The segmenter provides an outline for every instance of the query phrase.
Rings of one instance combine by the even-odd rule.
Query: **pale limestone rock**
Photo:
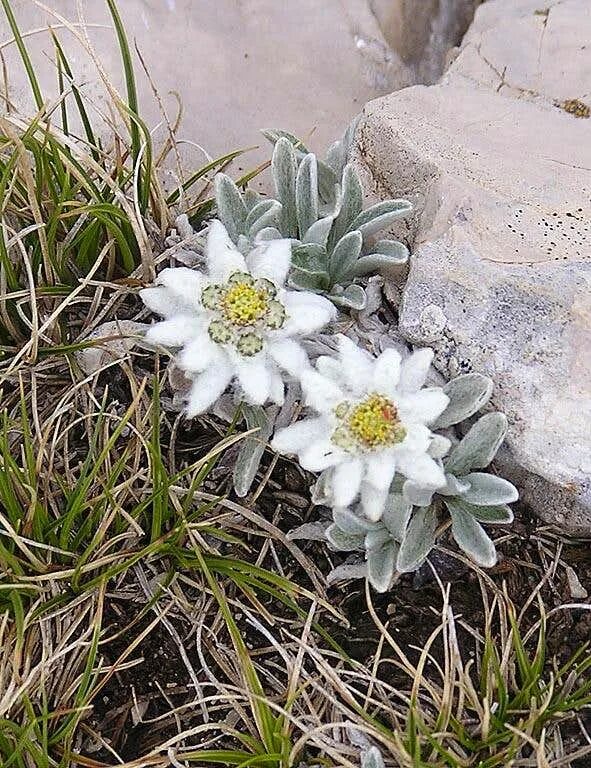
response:
[[[416,204],[416,216],[397,232],[414,245],[409,276],[400,307],[400,329],[410,342],[435,346],[438,368],[449,377],[473,368],[489,375],[495,380],[494,406],[508,414],[511,429],[498,467],[520,487],[522,497],[541,517],[568,530],[591,530],[591,120],[575,118],[556,105],[569,97],[591,102],[591,45],[591,18],[587,0],[557,0],[542,4],[528,0],[490,0],[481,7],[459,53],[440,85],[410,88],[369,104],[358,133],[356,160],[371,197],[410,196]]]
[[[398,53],[404,62],[418,72],[418,81],[428,83],[436,82],[443,70],[448,50],[461,40],[473,17],[475,8],[480,4],[480,0],[403,0],[369,0],[372,9],[380,25],[383,34],[391,48]]]
[[[260,128],[285,128],[301,136],[314,147],[325,148],[369,99],[417,81],[415,75],[388,46],[366,0],[299,0],[293,3],[264,0],[125,0],[118,4],[132,49],[142,114],[150,129],[160,123],[159,138],[167,136],[163,118],[133,46],[136,42],[172,122],[178,110],[177,92],[183,107],[183,120],[178,136],[192,144],[180,145],[193,169],[206,160],[200,146],[214,157],[236,148],[262,145],[261,151],[249,153],[240,165],[250,168],[269,156],[269,146],[259,133]],[[83,91],[95,100],[98,109],[109,113],[108,100],[94,64],[72,32],[63,29],[59,14],[69,23],[78,23],[77,4],[74,0],[44,0],[58,16],[42,10],[33,0],[10,0],[23,33],[38,30],[25,38],[45,96],[55,99],[57,88],[54,45],[44,26],[50,22],[63,42],[78,84],[83,84]],[[125,89],[120,55],[106,2],[81,0],[86,32],[107,74],[124,97]],[[32,108],[31,92],[14,44],[2,49],[9,73],[9,94],[17,106]],[[10,40],[11,35],[4,13],[0,10],[0,41]],[[101,120],[94,111],[92,115],[98,124]]]

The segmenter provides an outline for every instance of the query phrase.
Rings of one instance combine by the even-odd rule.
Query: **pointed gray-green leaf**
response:
[[[351,274],[358,277],[370,274],[382,274],[387,276],[399,272],[401,267],[406,264],[406,260],[401,262],[393,259],[387,256],[376,254],[363,256],[358,260],[354,266]]]
[[[322,522],[314,522],[310,523],[305,523],[287,532],[287,538],[290,540],[296,540],[319,541],[326,542],[326,534],[327,524]]]
[[[259,201],[249,212],[245,222],[245,229],[248,233],[249,237],[254,238],[259,231],[266,227],[277,227],[279,220],[279,216],[281,209],[281,204],[277,201],[270,199]]]
[[[390,494],[383,513],[381,521],[396,541],[402,541],[404,537],[412,512],[412,505],[400,494]]]
[[[283,138],[288,140],[294,147],[296,149],[300,151],[304,154],[308,154],[310,152],[300,139],[290,132],[277,129],[262,129],[261,132],[265,138],[273,144],[276,144],[279,139]]]
[[[319,205],[318,194],[318,182],[317,163],[315,155],[309,154],[303,158],[298,169],[296,180],[296,204],[298,225],[300,235],[303,236],[308,230],[318,219],[318,209]]]
[[[339,240],[329,258],[329,271],[333,282],[337,282],[351,272],[360,255],[363,241],[361,234],[357,229],[345,235]]]
[[[336,199],[336,192],[338,187],[339,177],[334,173],[330,167],[321,161],[317,161],[318,165],[318,188],[320,199],[325,205],[332,205]]]
[[[459,478],[450,473],[446,473],[445,476],[446,482],[445,486],[437,489],[435,493],[445,496],[459,496],[466,492],[470,488],[470,483],[466,481],[465,477]]]
[[[385,764],[383,759],[378,749],[373,745],[368,751],[363,754],[361,761],[361,768],[385,768]]]
[[[406,246],[402,242],[391,240],[380,240],[372,249],[372,253],[364,256],[359,259],[354,268],[353,275],[360,276],[372,273],[384,273],[399,272],[401,267],[405,266],[408,262],[409,252]]]
[[[282,233],[278,229],[274,227],[265,227],[258,232],[256,236],[256,241],[259,242],[273,240],[282,239],[283,237]]]
[[[349,564],[345,563],[337,567],[330,571],[326,578],[328,585],[343,581],[347,581],[352,579],[365,578],[367,575],[367,563],[359,563]]]
[[[363,287],[355,284],[351,284],[343,291],[339,293],[335,292],[328,297],[335,305],[344,307],[358,311],[364,309],[367,303],[367,296]]]
[[[314,505],[329,505],[332,499],[331,486],[331,472],[325,469],[319,476],[311,489],[311,500]]]
[[[262,198],[260,194],[256,191],[248,187],[242,194],[243,200],[248,211],[250,212],[255,205],[260,202]]]
[[[395,221],[408,215],[412,210],[412,205],[409,201],[401,199],[389,200],[378,203],[363,211],[354,219],[349,228],[351,230],[357,229],[361,231],[364,239],[386,228]]]
[[[242,255],[246,257],[252,249],[252,243],[249,237],[243,235],[239,235],[236,245],[237,248]]]
[[[326,291],[330,281],[328,273],[324,272],[310,272],[303,270],[293,269],[289,277],[289,285],[300,290],[307,290],[315,292],[322,292]]]
[[[427,557],[435,544],[435,534],[437,527],[437,517],[434,507],[429,507],[416,509],[406,530],[398,555],[396,568],[401,572],[410,572],[418,569]]]
[[[379,523],[372,522],[351,512],[348,508],[335,508],[333,511],[333,519],[340,529],[348,533],[360,535],[364,535],[370,531],[375,530],[380,527]]]
[[[247,215],[247,209],[240,191],[232,179],[223,173],[218,173],[214,182],[217,213],[218,217],[227,230],[228,234],[234,243],[237,243],[239,235],[246,234],[245,224]]]
[[[331,524],[326,531],[326,537],[328,541],[335,550],[342,551],[364,550],[364,534],[353,534],[345,532],[337,524]]]
[[[462,499],[473,505],[482,506],[491,506],[508,504],[517,501],[519,495],[517,490],[513,484],[502,478],[492,474],[476,472],[463,476],[461,479],[469,483],[469,487],[462,495]]]
[[[446,409],[438,418],[431,427],[435,429],[444,428],[458,423],[468,418],[484,407],[491,397],[493,389],[493,384],[490,378],[479,373],[469,373],[450,380],[444,387],[444,391],[448,396],[450,400]]]
[[[484,415],[474,424],[458,445],[454,447],[448,458],[444,463],[446,472],[461,476],[473,469],[478,469],[487,467],[495,456],[506,435],[508,425],[505,415],[497,412]]]
[[[332,144],[327,152],[326,161],[336,174],[340,176],[348,160],[350,151],[361,116],[359,114],[348,126],[341,139]]]
[[[303,243],[308,244],[312,243],[320,245],[324,247],[326,246],[329,234],[334,220],[332,215],[329,215],[320,219],[311,225],[305,233],[303,237]]]
[[[331,237],[332,244],[338,241],[348,230],[351,224],[360,213],[363,206],[363,194],[361,184],[357,173],[352,165],[347,165],[344,170],[342,180],[342,199],[340,211],[336,219]]]
[[[393,542],[389,542],[379,549],[373,549],[368,552],[367,559],[367,573],[370,584],[380,593],[387,591],[392,579],[394,571],[394,567],[397,551],[397,547]]]
[[[367,552],[380,548],[392,539],[386,527],[382,525],[377,527],[377,528],[366,533],[364,543]]]
[[[463,497],[457,497],[452,499],[456,507],[471,515],[480,522],[491,524],[507,524],[512,522],[514,518],[511,508],[506,505],[476,505],[468,503]]]
[[[292,251],[292,265],[297,268],[311,272],[323,272],[327,271],[327,262],[328,260],[325,248],[317,243],[306,243],[293,246]]]
[[[462,550],[472,558],[477,564],[487,568],[494,566],[497,561],[497,554],[494,544],[477,520],[454,498],[446,498],[445,503],[450,513],[452,521],[452,534],[455,540]]]
[[[284,237],[297,237],[296,190],[296,180],[297,166],[295,152],[292,144],[287,138],[281,137],[276,143],[272,158],[272,172],[277,198],[282,205],[281,222],[281,230]]]
[[[252,406],[243,404],[243,412],[248,429],[258,428],[258,432],[252,436],[243,440],[233,469],[233,482],[236,493],[240,498],[247,495],[258,470],[262,456],[273,429],[274,423],[278,411],[277,407],[266,410],[259,406]]]

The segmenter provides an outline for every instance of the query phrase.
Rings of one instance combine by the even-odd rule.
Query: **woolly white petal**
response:
[[[346,455],[343,451],[336,446],[328,439],[322,439],[316,441],[301,451],[299,457],[302,468],[315,472],[320,472],[331,467],[335,466],[343,461]]]
[[[220,350],[219,346],[212,341],[206,331],[203,331],[191,340],[178,355],[177,360],[179,367],[188,372],[201,372],[220,359],[225,357],[224,353]]]
[[[163,286],[156,286],[140,290],[139,294],[146,307],[154,313],[166,318],[171,318],[187,310],[185,304],[172,294],[168,289]]]
[[[419,423],[409,422],[405,422],[406,436],[403,442],[392,447],[397,457],[402,454],[407,453],[411,453],[415,454],[427,452],[429,447],[432,434],[426,426]]]
[[[345,396],[342,390],[335,382],[319,373],[318,371],[310,369],[303,372],[301,376],[301,384],[306,400],[306,404],[313,408],[320,413],[327,413],[333,410],[335,406],[344,400]]]
[[[388,496],[387,490],[381,490],[367,483],[363,483],[361,487],[361,505],[363,512],[367,519],[374,522],[381,519]]]
[[[412,394],[406,394],[399,398],[398,405],[398,409],[402,420],[409,416],[414,420],[424,424],[430,424],[444,411],[449,402],[449,398],[440,388],[426,388]]]
[[[209,226],[206,250],[206,257],[210,278],[226,280],[233,272],[247,270],[245,259],[232,242],[226,230],[219,220],[213,220]]]
[[[414,352],[402,362],[399,384],[400,391],[405,392],[416,392],[424,385],[434,354],[432,349],[428,348],[423,348]]]
[[[279,372],[274,368],[271,372],[269,399],[274,403],[278,405],[282,405],[284,401],[285,389],[283,380]]]
[[[407,454],[401,454],[398,458],[397,467],[399,472],[410,480],[425,488],[439,488],[445,485],[445,476],[443,470],[439,464],[426,454]]]
[[[271,384],[271,374],[268,363],[263,355],[258,355],[250,359],[245,359],[238,362],[236,367],[240,385],[248,402],[252,404],[261,405],[265,403],[269,396]]]
[[[341,365],[340,365],[339,361],[334,358],[327,356],[319,356],[316,361],[315,366],[318,372],[338,384],[342,382],[343,378]]]
[[[350,339],[343,335],[339,335],[338,340],[338,350],[342,368],[342,372],[349,389],[357,395],[365,394],[371,386],[373,376],[374,360],[370,355],[359,347]]]
[[[337,311],[334,305],[327,298],[308,292],[286,291],[281,299],[286,309],[286,319],[281,331],[287,335],[307,335],[320,329],[337,316]]]
[[[194,312],[202,312],[202,307],[200,301],[202,287],[205,281],[202,273],[196,270],[185,267],[178,267],[174,268],[166,268],[159,273],[156,280],[157,285],[164,286],[181,305]]]
[[[189,397],[186,410],[187,416],[192,417],[207,410],[219,397],[225,390],[232,379],[233,371],[231,367],[225,360],[221,360],[210,366],[194,380]]]
[[[269,355],[277,364],[281,368],[292,376],[299,377],[304,370],[310,368],[310,364],[306,353],[299,343],[292,339],[283,338],[277,339],[270,337],[267,344],[267,351]]]
[[[167,347],[179,347],[185,344],[195,337],[200,331],[202,327],[201,323],[194,316],[180,315],[175,315],[173,318],[162,321],[150,326],[147,331],[144,339],[151,344],[160,345]]]
[[[343,507],[349,506],[355,499],[358,494],[360,489],[363,471],[363,462],[360,458],[355,460],[346,461],[336,466],[332,475],[332,486],[333,502],[336,506]]]
[[[271,280],[276,286],[280,287],[284,285],[291,262],[291,242],[287,239],[273,240],[252,250],[246,257],[247,267],[253,276],[265,278]]]
[[[366,459],[366,473],[365,480],[371,485],[381,490],[386,490],[390,487],[396,468],[396,460],[393,452],[385,450],[373,455],[369,455]]]
[[[401,360],[401,355],[397,350],[390,348],[383,351],[374,363],[373,382],[375,391],[386,396],[391,398],[395,396],[400,376]]]
[[[271,445],[275,451],[284,454],[295,454],[315,441],[325,432],[326,420],[319,418],[309,418],[300,421],[277,431],[274,436]]]

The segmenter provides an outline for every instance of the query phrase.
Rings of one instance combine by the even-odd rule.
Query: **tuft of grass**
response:
[[[569,751],[562,740],[562,728],[566,722],[576,723],[577,715],[591,707],[591,656],[588,643],[583,644],[571,657],[563,661],[546,658],[547,612],[537,590],[530,600],[537,603],[538,617],[526,630],[526,610],[518,614],[506,591],[495,590],[491,603],[485,584],[481,580],[481,594],[485,617],[483,627],[472,627],[455,617],[450,599],[450,585],[443,589],[441,620],[423,647],[402,648],[377,615],[367,590],[368,607],[381,634],[380,651],[371,670],[366,670],[368,683],[360,686],[363,670],[345,671],[339,679],[331,672],[325,671],[344,697],[349,698],[354,713],[350,718],[357,728],[373,737],[385,755],[404,768],[505,768],[509,766],[535,766],[541,768],[570,764],[574,760],[591,754],[591,746],[584,745]],[[391,685],[387,669],[393,670],[397,683]],[[472,637],[473,650],[467,640]]]
[[[119,46],[126,85],[126,99],[119,96],[85,35],[75,26],[55,12],[56,20],[67,29],[92,57],[110,99],[117,122],[106,118],[100,127],[93,123],[94,107],[76,81],[74,70],[55,30],[49,30],[54,44],[59,97],[50,102],[43,94],[9,0],[0,0],[32,90],[37,112],[31,117],[21,114],[10,103],[0,119],[0,350],[7,358],[14,347],[26,341],[34,328],[36,304],[48,312],[90,273],[107,281],[120,280],[130,276],[149,281],[154,275],[154,248],[159,248],[175,217],[171,205],[181,204],[197,224],[213,209],[211,199],[206,196],[211,176],[247,150],[236,150],[210,161],[184,178],[179,175],[177,188],[166,194],[160,181],[160,173],[171,152],[176,153],[174,130],[179,126],[170,126],[170,135],[161,151],[155,153],[152,136],[140,114],[133,61],[125,30],[115,0],[107,0]],[[85,137],[78,137],[71,126],[80,123]]]

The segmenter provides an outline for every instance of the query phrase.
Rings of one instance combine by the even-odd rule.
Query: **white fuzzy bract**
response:
[[[338,358],[319,357],[315,369],[311,368],[302,374],[301,381],[306,403],[318,415],[300,421],[276,433],[272,445],[279,453],[296,454],[302,467],[315,472],[325,472],[333,506],[348,507],[360,494],[362,510],[369,520],[380,520],[394,474],[398,473],[422,488],[434,489],[446,484],[441,462],[430,456],[430,447],[438,440],[428,427],[445,409],[450,399],[439,387],[423,387],[433,355],[430,349],[419,349],[403,361],[397,351],[389,348],[377,358],[372,357],[344,336],[339,336]]]
[[[175,359],[178,365],[193,381],[186,412],[191,417],[207,410],[234,380],[238,381],[242,396],[249,404],[263,404],[269,400],[280,405],[283,400],[285,375],[299,376],[303,370],[310,367],[307,355],[296,338],[317,331],[334,318],[336,311],[332,303],[323,297],[309,292],[286,290],[285,284],[291,261],[290,240],[277,240],[262,244],[245,257],[237,250],[220,221],[213,221],[209,228],[206,251],[207,273],[187,268],[167,268],[160,273],[154,286],[141,291],[140,295],[147,307],[165,319],[150,327],[145,337],[149,343],[178,351]]]

